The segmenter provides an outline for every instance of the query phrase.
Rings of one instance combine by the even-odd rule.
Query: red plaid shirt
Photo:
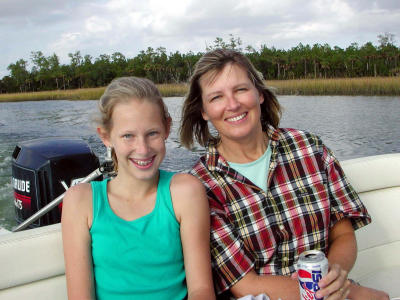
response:
[[[342,218],[349,218],[354,228],[357,229],[371,222],[370,216],[354,190],[347,180],[336,158],[318,137],[309,133],[293,129],[275,129],[271,127],[267,131],[272,152],[267,183],[267,191],[262,190],[228,165],[227,161],[220,155],[213,144],[208,144],[207,151],[190,172],[200,179],[206,187],[211,210],[211,250],[215,284],[218,293],[227,290],[253,268],[257,274],[289,275],[295,271],[294,265],[300,253],[310,249],[319,249],[327,254],[329,229]]]

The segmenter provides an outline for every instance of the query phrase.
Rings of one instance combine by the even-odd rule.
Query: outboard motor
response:
[[[60,195],[65,192],[67,188],[79,182],[80,179],[85,177],[94,170],[99,168],[99,160],[96,155],[92,152],[87,143],[80,139],[76,138],[45,138],[21,142],[16,146],[12,155],[12,184],[14,191],[14,200],[17,224],[21,223]],[[31,228],[58,223],[61,219],[61,204],[31,224],[27,228]]]

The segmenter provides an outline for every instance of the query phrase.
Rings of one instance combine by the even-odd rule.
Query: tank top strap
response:
[[[92,192],[92,196],[93,214],[92,227],[100,212],[105,209],[105,201],[109,201],[107,199],[107,184],[109,180],[109,178],[101,181],[91,181]]]
[[[170,189],[171,182],[172,178],[175,174],[174,172],[165,171],[160,169],[159,171],[160,173],[158,186],[158,190],[157,192],[159,195],[158,200],[159,198],[160,203],[159,203],[161,210],[167,210],[170,215],[176,220],[176,216],[174,211],[173,206]]]

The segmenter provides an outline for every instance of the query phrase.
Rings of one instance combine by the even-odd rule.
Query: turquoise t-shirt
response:
[[[152,212],[138,219],[127,221],[117,216],[112,210],[109,204],[107,194],[107,180],[92,182],[93,200],[93,220],[91,229],[93,266],[95,281],[96,297],[101,300],[142,299],[184,299],[188,293],[185,283],[185,274],[180,234],[180,225],[177,221],[173,208],[170,192],[170,184],[173,173],[160,170],[160,174],[155,206]]]
[[[256,160],[252,162],[246,163],[241,164],[241,163],[228,162],[231,167],[247,178],[256,185],[260,188],[265,191],[267,190],[267,180],[270,161],[272,152],[269,143],[267,149],[263,155]]]

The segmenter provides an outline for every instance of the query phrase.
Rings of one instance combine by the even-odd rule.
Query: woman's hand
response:
[[[340,268],[339,264],[333,264],[330,269],[327,275],[322,278],[319,282],[320,289],[317,293],[317,297],[320,298],[329,296],[326,300],[338,300],[336,299],[344,300],[350,291],[349,289],[350,283],[347,279],[347,272]],[[291,274],[291,279],[298,280],[298,274],[299,273],[295,272]]]
[[[350,283],[347,279],[348,272],[341,268],[339,264],[334,264],[330,266],[328,274],[321,279],[318,284],[321,289],[316,293],[317,298],[327,297],[326,300],[342,300],[346,299],[346,297],[350,292]]]

